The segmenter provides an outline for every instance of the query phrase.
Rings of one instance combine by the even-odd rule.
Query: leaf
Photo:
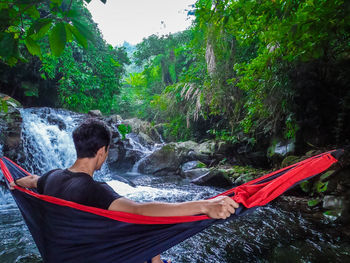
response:
[[[67,23],[67,27],[74,36],[78,43],[85,48],[87,48],[88,45],[87,40],[78,30],[77,28],[72,25],[68,24]]]
[[[120,63],[117,61],[116,61],[112,58],[110,58],[111,63],[116,67],[121,67]]]
[[[69,24],[65,24],[66,35],[67,41],[68,42],[74,41],[73,40],[73,36],[71,31],[69,27],[70,26]]]
[[[313,207],[319,204],[321,201],[320,199],[313,199],[308,201],[308,206]]]
[[[32,55],[36,55],[40,57],[41,57],[41,51],[40,47],[31,37],[27,37],[25,40],[25,44],[28,50]]]
[[[34,23],[28,31],[28,35],[32,35],[31,36],[34,40],[38,40],[45,36],[49,29],[51,28],[52,24],[52,19],[41,19]]]
[[[324,180],[335,173],[335,170],[330,170],[325,173],[321,175],[320,180],[323,181]]]
[[[36,5],[34,5],[30,6],[30,7],[26,9],[25,13],[26,13],[31,17],[35,19],[39,19],[40,18],[40,14],[36,7],[34,6]]]
[[[94,37],[92,32],[91,31],[88,27],[88,26],[80,22],[75,19],[73,19],[72,22],[74,26],[79,32],[82,36],[84,36],[87,40],[94,41]]]
[[[63,22],[59,22],[61,23],[56,24],[50,33],[49,38],[50,47],[52,52],[56,57],[60,56],[64,49],[66,44],[67,39],[66,36],[66,31],[65,26]]]
[[[319,193],[325,192],[327,190],[328,186],[328,182],[323,183],[322,181],[318,181],[316,184],[316,191]]]

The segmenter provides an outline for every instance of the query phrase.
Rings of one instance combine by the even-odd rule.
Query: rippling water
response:
[[[163,253],[163,257],[170,259],[174,262],[286,262],[349,262],[350,256],[350,249],[349,244],[340,242],[336,236],[330,236],[320,231],[317,226],[305,220],[298,211],[284,211],[276,202],[272,205],[257,209],[251,214],[220,225],[215,225]],[[137,201],[181,201],[206,198],[223,190],[206,187],[201,187],[193,185],[189,185],[187,181],[167,178],[157,178],[143,175],[133,176],[129,177],[137,186],[132,187],[125,183],[114,180],[107,182],[122,195]],[[15,204],[8,191],[1,190],[0,199],[0,234],[3,238],[0,242],[0,262],[40,262],[40,256]]]
[[[163,257],[179,263],[208,262],[319,262],[350,262],[350,244],[342,240],[337,233],[327,231],[327,226],[316,225],[309,221],[295,208],[291,206],[287,210],[275,202],[273,204],[257,209],[250,214],[220,225],[215,225],[163,253]],[[48,170],[58,167],[68,167],[76,159],[70,133],[82,116],[66,111],[44,108],[42,109],[26,109],[21,112],[24,121],[23,130],[23,139],[27,157],[25,167],[32,172],[40,174]],[[134,171],[124,174],[119,174],[104,166],[101,172],[96,174],[97,180],[105,180],[120,194],[136,201],[158,201],[175,202],[204,199],[223,191],[223,189],[196,186],[191,184],[185,179],[173,177],[156,177],[139,174]],[[41,262],[39,253],[15,203],[8,190],[0,186],[0,251],[0,263],[22,262],[35,263]],[[115,179],[121,176],[132,182],[137,186],[133,187]]]

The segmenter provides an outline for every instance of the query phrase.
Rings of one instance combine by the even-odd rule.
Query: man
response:
[[[107,184],[94,181],[93,176],[94,171],[99,170],[107,158],[111,137],[110,130],[106,127],[104,123],[94,119],[90,119],[84,122],[73,131],[73,140],[77,154],[77,158],[74,164],[69,169],[58,169],[50,171],[42,176],[33,175],[22,178],[14,182],[11,186],[17,185],[27,188],[37,188],[39,193],[86,205],[115,211],[119,211],[148,216],[187,216],[201,214],[205,214],[212,218],[219,219],[225,219],[235,212],[239,205],[228,197],[221,196],[210,200],[205,200],[176,203],[167,203],[159,202],[141,203],[135,202],[119,195]],[[159,255],[152,259],[152,263],[162,263]]]

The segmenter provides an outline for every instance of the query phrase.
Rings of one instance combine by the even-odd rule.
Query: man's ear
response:
[[[101,155],[101,154],[105,153],[105,146],[102,146],[102,147],[98,149],[97,154],[97,155]]]

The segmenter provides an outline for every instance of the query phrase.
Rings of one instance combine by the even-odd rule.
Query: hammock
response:
[[[121,212],[112,211],[91,207],[49,196],[38,194],[35,189],[27,189],[17,186],[11,192],[28,227],[38,248],[44,262],[52,263],[59,262],[90,262],[95,263],[100,262],[109,263],[128,262],[139,263],[151,258],[203,230],[213,224],[224,222],[225,220],[210,219],[207,215],[163,217],[156,217],[144,216]],[[331,166],[343,152],[343,150],[334,150],[310,158],[290,166],[271,173],[220,194],[229,196],[242,205],[227,220],[231,220],[251,212],[252,208],[265,205],[289,189],[303,181],[321,173]],[[1,157],[0,162],[1,168],[8,183],[30,174],[6,157]]]

